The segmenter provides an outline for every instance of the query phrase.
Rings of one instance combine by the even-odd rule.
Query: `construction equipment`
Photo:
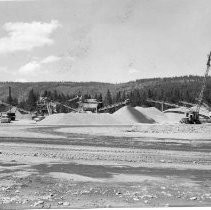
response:
[[[0,101],[0,104],[5,105],[3,106],[7,107],[8,110],[4,112],[6,113],[1,113],[4,115],[0,116],[4,118],[5,119],[0,121],[2,122],[3,121],[7,121],[6,118],[6,117],[10,118],[10,122],[11,120],[14,121],[15,121],[16,115],[15,113],[11,111],[12,106],[11,105],[4,102]]]
[[[78,107],[78,111],[81,112],[87,112],[87,113],[91,112],[93,113],[97,113],[99,109],[99,107],[101,107],[102,102],[97,100],[98,99],[91,98],[93,99],[88,98],[90,99],[84,99],[81,97],[79,98]]]
[[[1,123],[10,123],[11,121],[11,119],[8,115],[8,113],[2,113],[1,116]]]
[[[30,114],[30,112],[23,109],[19,108],[15,106],[11,106],[11,105],[2,101],[0,101],[0,105],[5,105],[3,106],[7,107],[7,111],[3,111],[5,112],[3,114],[5,115],[6,113],[7,117],[9,117],[11,121],[15,121],[16,117],[16,112],[18,111],[25,114]]]
[[[40,97],[38,101],[37,102],[37,116],[43,116],[47,114],[49,115],[52,114],[53,111],[51,109],[50,104],[49,106],[50,100],[46,97]]]
[[[69,105],[67,105],[57,101],[53,101],[49,99],[46,97],[40,97],[39,101],[37,103],[37,114],[35,117],[39,116],[50,115],[57,112],[56,111],[56,105],[60,105],[68,109],[70,111],[68,112],[85,113],[83,112],[102,113],[107,112],[112,113],[118,109],[130,103],[129,99],[127,99],[121,102],[110,105],[103,107],[102,106],[102,102],[98,100],[93,98],[91,99],[84,99],[83,96],[78,96],[77,94],[77,96],[71,99],[67,100],[67,102],[76,102],[77,105],[78,103],[78,107],[76,108],[74,108]]]
[[[71,107],[66,105],[59,102],[54,102],[61,105],[72,111],[77,112],[79,111]]]
[[[70,102],[72,102],[78,99],[80,100],[81,96],[80,98],[77,94],[77,96],[73,98],[68,100]]]
[[[180,101],[179,103],[181,103],[187,106],[187,107],[190,106],[188,107],[193,107],[197,106],[197,104],[184,101]],[[200,104],[204,106],[203,107],[207,109],[207,111],[211,111],[211,107],[207,104],[204,102],[203,102]]]
[[[37,115],[37,116],[32,117],[33,120],[37,122],[38,122],[44,119],[45,117],[41,115]]]
[[[16,114],[13,112],[7,112],[7,116],[12,120],[10,121],[15,121],[16,117]]]
[[[201,123],[199,118],[199,114],[203,99],[204,92],[206,87],[206,83],[210,68],[211,55],[211,51],[210,54],[208,56],[207,67],[204,76],[202,84],[202,87],[199,96],[196,100],[197,102],[196,107],[195,107],[191,109],[186,114],[185,118],[182,118],[180,122],[182,123],[189,124],[199,124]]]
[[[103,107],[99,109],[98,110],[99,113],[102,113],[107,112],[112,113],[116,111],[118,109],[129,104],[130,104],[130,100],[128,99],[124,100],[124,101],[113,104]]]
[[[186,112],[186,116],[180,120],[180,123],[189,124],[201,124],[201,121],[199,119],[199,112],[193,110],[189,110],[191,111]]]
[[[163,113],[164,109],[164,105],[168,105],[167,106],[179,108],[180,106],[179,105],[167,102],[156,100],[148,99],[145,101],[152,103],[162,104],[161,105],[161,110]]]
[[[183,105],[191,107],[196,106],[196,104],[184,101],[179,101],[179,103],[183,104]]]
[[[9,87],[9,94],[8,99],[9,97],[8,103],[4,102],[0,100],[0,105],[4,106],[5,108],[6,106],[6,110],[3,111],[5,112],[4,114],[3,112],[4,116],[6,112],[7,118],[8,117],[9,117],[11,121],[15,121],[16,117],[16,112],[18,111],[25,114],[30,114],[30,112],[25,110],[12,105],[11,100],[12,99],[11,92],[11,87]],[[5,120],[6,122],[6,119]]]
[[[44,119],[45,115],[50,115],[54,113],[57,113],[56,107],[58,106],[56,105],[60,105],[70,110],[71,111],[77,112],[79,111],[69,106],[57,101],[50,100],[49,98],[45,97],[40,97],[38,101],[37,102],[37,113],[35,117],[34,115],[34,119],[38,119],[36,120],[39,121],[43,119]],[[74,100],[75,100],[79,97],[75,97]],[[72,100],[73,102],[73,99]]]

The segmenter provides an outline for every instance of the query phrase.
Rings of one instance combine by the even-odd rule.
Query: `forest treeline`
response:
[[[77,106],[77,104],[69,104],[68,100],[73,98],[78,95],[83,97],[83,99],[92,98],[96,98],[97,100],[102,102],[104,106],[123,101],[129,99],[132,106],[153,106],[160,107],[160,104],[153,104],[148,102],[147,99],[151,99],[163,101],[172,103],[176,104],[180,101],[185,101],[195,103],[201,89],[203,77],[195,76],[186,76],[182,77],[162,78],[146,79],[138,80],[131,82],[119,84],[111,84],[103,83],[103,89],[100,83],[87,83],[93,85],[90,92],[90,85],[87,89],[87,93],[84,89],[86,86],[84,82],[83,85],[83,91],[81,91],[81,83],[78,89],[71,83],[71,87],[65,84],[70,89],[69,93],[68,91],[63,92],[62,89],[52,88],[52,90],[45,86],[43,86],[47,89],[37,90],[36,86],[31,88],[25,98],[21,99],[17,99],[17,97],[7,98],[5,101],[13,105],[16,105],[24,109],[32,111],[36,109],[36,102],[40,96],[48,97],[50,100],[59,102],[73,106]],[[211,105],[211,78],[209,77],[207,81],[206,89],[204,93],[204,100],[207,104]],[[75,87],[75,92],[71,91]],[[61,85],[65,85],[62,82]]]

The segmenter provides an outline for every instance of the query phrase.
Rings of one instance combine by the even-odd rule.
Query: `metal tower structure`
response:
[[[198,101],[196,108],[196,112],[199,113],[203,99],[204,93],[206,87],[206,83],[208,76],[210,68],[211,55],[211,51],[210,54],[208,56],[207,66],[203,80],[202,87],[198,98],[197,99],[197,103]]]

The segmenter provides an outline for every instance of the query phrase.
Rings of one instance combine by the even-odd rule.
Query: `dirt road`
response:
[[[38,126],[34,125],[26,126],[9,125],[0,127],[0,205],[0,209],[29,208],[76,208],[109,207],[188,206],[211,206],[211,140],[204,138],[193,139],[183,138],[158,138],[153,135],[144,136],[141,134],[137,135],[130,134],[131,127],[98,127]],[[113,129],[118,135],[111,135]]]

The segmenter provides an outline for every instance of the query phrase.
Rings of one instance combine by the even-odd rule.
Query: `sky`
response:
[[[207,56],[211,49],[211,0],[205,0],[0,0],[0,81],[34,82],[39,81],[93,81],[117,83],[146,78],[188,75],[203,75],[206,67]]]

